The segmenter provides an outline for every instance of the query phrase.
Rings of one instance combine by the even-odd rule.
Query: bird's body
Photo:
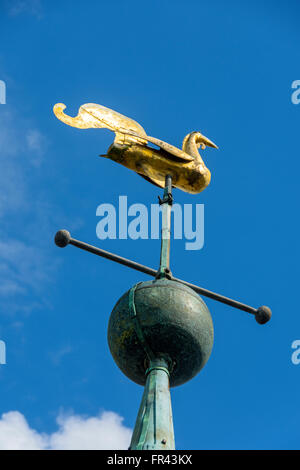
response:
[[[202,163],[195,159],[190,162],[184,163],[180,160],[170,159],[163,150],[159,150],[146,146],[142,146],[138,144],[130,145],[122,145],[113,143],[107,153],[106,157],[129,168],[145,178],[145,179],[162,188],[165,186],[165,176],[170,173],[172,177],[172,185],[177,188],[190,193],[199,193],[209,184],[211,176],[209,170]]]
[[[160,187],[164,187],[166,174],[171,174],[173,186],[190,193],[199,193],[208,186],[211,176],[210,171],[205,165],[198,151],[199,147],[205,148],[206,145],[217,148],[213,143],[199,132],[192,132],[185,137],[182,150],[156,138],[148,136],[143,128],[137,122],[103,106],[91,103],[81,106],[77,116],[73,118],[64,114],[65,105],[59,103],[54,106],[54,113],[61,120],[71,126],[81,128],[107,128],[115,132],[115,140],[108,150],[106,155],[102,155],[134,171],[150,182]],[[157,145],[158,149],[149,146],[148,142]]]

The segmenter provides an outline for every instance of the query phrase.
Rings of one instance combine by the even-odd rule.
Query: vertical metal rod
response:
[[[171,211],[173,199],[172,196],[172,179],[171,175],[167,175],[165,181],[164,195],[162,201],[160,198],[160,204],[163,206],[162,211],[162,219],[161,242],[160,267],[159,266],[158,276],[159,278],[164,277],[170,272],[170,247],[171,225]]]
[[[130,445],[130,450],[149,450],[153,449],[166,450],[175,450],[174,432],[169,381],[168,363],[162,358],[157,358],[150,361],[150,366],[146,372],[147,376],[146,383]]]

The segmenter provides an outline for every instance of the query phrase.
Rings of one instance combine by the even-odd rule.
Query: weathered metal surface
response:
[[[142,126],[135,121],[108,108],[94,103],[88,103],[81,106],[76,117],[69,116],[64,113],[65,105],[58,102],[53,108],[56,116],[67,125],[83,129],[92,128],[106,128],[115,132],[115,140],[108,150],[107,155],[101,155],[119,163],[141,175],[148,181],[160,187],[164,187],[166,175],[171,174],[174,186],[189,193],[198,193],[205,189],[210,182],[211,176],[210,171],[205,165],[198,150],[201,146],[202,150],[207,146],[218,148],[213,142],[199,132],[192,132],[185,137],[183,141],[182,150],[159,139],[148,136]],[[160,150],[147,146],[148,142],[157,146]]]
[[[135,306],[137,318],[145,339],[155,356],[162,356],[170,359],[172,366],[170,373],[170,386],[176,386],[184,383],[196,375],[206,363],[210,355],[213,344],[213,324],[208,308],[201,298],[192,290],[183,284],[165,279],[143,282],[137,285],[135,292]],[[111,314],[108,327],[108,342],[111,353],[116,363],[125,375],[135,382],[141,385],[145,385],[145,371],[148,366],[147,361],[147,356],[136,332],[135,324],[132,319],[129,299],[130,289],[118,301]]]
[[[170,450],[175,449],[174,432],[169,382],[168,363],[164,358],[157,358],[150,361],[148,369],[146,383],[130,445],[130,450],[149,450],[153,449]]]

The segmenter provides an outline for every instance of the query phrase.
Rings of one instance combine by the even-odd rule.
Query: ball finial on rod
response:
[[[264,324],[268,322],[271,318],[272,314],[272,312],[270,308],[266,306],[262,306],[258,308],[256,313],[255,316],[256,321],[260,324]]]
[[[70,233],[66,230],[59,230],[56,234],[54,239],[55,243],[58,247],[65,247],[70,243],[71,237]]]

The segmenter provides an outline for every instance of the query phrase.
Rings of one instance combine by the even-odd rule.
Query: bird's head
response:
[[[190,133],[184,138],[183,143],[182,150],[196,158],[200,156],[198,150],[200,148],[205,149],[207,145],[208,147],[218,148],[211,140],[204,136],[201,132],[195,131]]]
[[[198,131],[196,131],[191,133],[186,137],[191,137],[189,138],[193,139],[199,149],[200,148],[205,149],[206,145],[207,146],[218,149],[218,146],[200,132]]]

